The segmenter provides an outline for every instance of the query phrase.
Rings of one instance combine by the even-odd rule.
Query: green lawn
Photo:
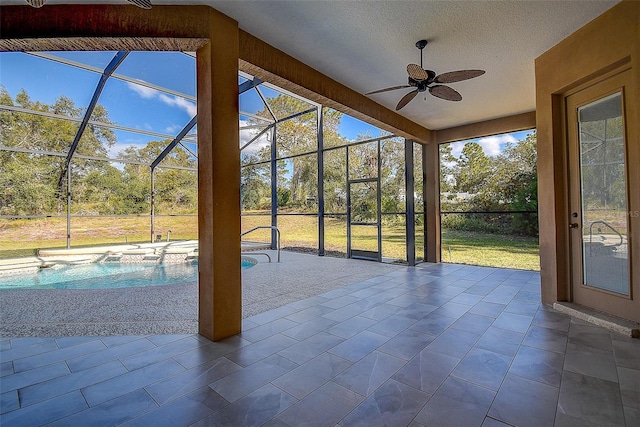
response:
[[[539,251],[537,239],[493,234],[442,230],[442,261],[455,263],[534,270],[539,270]],[[0,220],[0,259],[34,255],[39,248],[64,248],[66,244],[66,220],[62,218]],[[119,216],[99,218],[72,218],[72,247],[141,242],[150,242],[149,218],[143,217],[124,218]],[[315,216],[278,216],[279,226],[281,231],[282,247],[316,250],[318,246],[318,222]],[[164,241],[168,230],[171,230],[171,240],[197,239],[197,217],[157,217],[156,222],[156,234],[161,234]],[[401,222],[383,224],[382,235],[382,251],[385,258],[405,260],[405,225]],[[325,250],[330,254],[340,255],[346,253],[346,221],[344,217],[325,219]],[[375,249],[377,237],[370,229],[354,230],[354,246],[363,249]],[[242,221],[242,231],[261,225],[270,225],[270,215],[260,216],[243,216]],[[271,230],[262,230],[247,236],[248,240],[267,241]],[[422,239],[418,237],[416,254],[422,257]]]
[[[530,270],[539,271],[539,247],[537,238],[462,231],[450,230],[443,230],[441,241],[442,252],[441,256],[443,262],[461,263],[466,264]]]
[[[0,219],[0,259],[35,255],[37,249],[66,248],[66,218],[40,218],[11,220]],[[72,218],[71,241],[72,247],[81,247],[116,244],[151,242],[150,219],[146,217],[88,217],[86,218]],[[167,231],[171,230],[171,240],[180,240],[197,239],[197,217],[157,217],[155,223],[156,234],[161,234],[163,239],[166,239]]]

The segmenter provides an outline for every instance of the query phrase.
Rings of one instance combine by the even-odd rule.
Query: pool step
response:
[[[110,254],[106,254],[102,260],[99,262],[118,262],[122,259],[123,255],[122,253],[108,253]]]

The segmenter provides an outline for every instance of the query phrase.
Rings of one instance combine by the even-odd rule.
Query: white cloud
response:
[[[270,144],[269,136],[270,132],[266,132],[244,150],[245,153],[255,153],[260,149]],[[240,147],[244,146],[247,143],[257,135],[262,129],[253,128],[251,129],[240,129]],[[248,122],[240,119],[239,124],[240,127],[246,126]]]
[[[131,82],[127,82],[127,86],[134,92],[144,99],[157,99],[169,106],[180,108],[192,117],[196,115],[197,108],[195,103],[186,99],[172,95],[168,95],[157,90]]]
[[[157,96],[161,101],[170,106],[176,106],[184,111],[192,117],[196,115],[197,109],[196,104],[183,98],[178,97],[174,96],[170,96],[162,93]]]
[[[119,142],[108,148],[108,157],[112,158],[116,158],[126,149],[130,147],[139,148],[147,142],[139,141],[134,139],[132,140],[125,140],[125,142]]]
[[[183,129],[182,128],[180,125],[175,125],[175,124],[165,128],[165,132],[172,135],[176,134]]]
[[[158,95],[159,93],[157,90],[131,82],[126,82],[127,86],[133,91],[141,97],[145,99],[149,99],[154,97]]]
[[[465,143],[460,141],[459,142],[455,142],[451,143],[452,150],[452,154],[455,158],[459,158],[464,147]]]
[[[515,143],[519,141],[511,134],[504,134],[502,135],[498,135],[486,137],[471,141],[459,141],[450,143],[452,151],[452,155],[456,158],[459,158],[466,143],[469,142],[477,142],[481,147],[486,155],[494,157],[499,155],[502,151],[504,145],[508,143]]]
[[[494,157],[500,154],[502,150],[502,146],[507,143],[514,143],[518,141],[510,134],[505,134],[503,135],[499,135],[482,138],[477,141],[487,156],[492,156]]]

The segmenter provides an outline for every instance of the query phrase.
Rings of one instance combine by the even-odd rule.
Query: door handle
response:
[[[577,223],[570,223],[569,226],[570,229],[577,229],[579,226],[579,224]]]

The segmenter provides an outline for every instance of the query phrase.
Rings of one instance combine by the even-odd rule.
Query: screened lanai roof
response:
[[[179,145],[197,162],[196,91],[195,54],[179,52],[101,52],[1,52],[2,73],[0,83],[5,94],[0,103],[0,110],[10,114],[31,114],[51,119],[60,126],[71,126],[74,138],[64,138],[57,142],[7,140],[0,143],[0,149],[66,157],[68,162],[72,157],[99,159],[122,163],[138,163],[150,166],[179,167],[164,157],[174,146]],[[257,79],[245,73],[238,75],[240,112],[241,149],[265,137],[272,126],[280,121],[316,108],[317,104]],[[83,138],[85,126],[111,133],[116,137],[103,152],[85,149]],[[280,95],[295,98],[300,102],[292,102],[289,109],[274,109],[268,104]],[[140,150],[153,141],[162,143],[144,157],[132,155],[131,147]]]

